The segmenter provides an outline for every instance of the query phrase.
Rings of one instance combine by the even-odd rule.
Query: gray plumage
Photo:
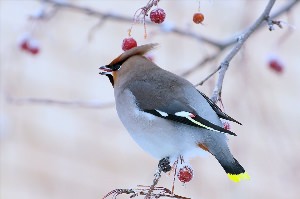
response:
[[[224,117],[237,122],[236,120],[221,112],[208,101],[190,82],[176,75],[161,68],[143,56],[143,54],[155,46],[150,44],[135,48],[126,52],[113,61],[110,65],[105,66],[106,70],[114,65],[119,63],[121,66],[112,73],[114,77],[113,82],[117,113],[124,126],[138,145],[153,156],[159,159],[168,157],[174,159],[180,156],[192,156],[196,152],[202,150],[200,146],[204,146],[209,152],[217,158],[227,173],[240,173],[245,171],[233,157],[227,145],[227,138],[224,133],[211,130],[195,125],[188,125],[193,119],[195,115],[205,121],[208,121],[213,125],[223,128],[222,123],[219,116]],[[184,118],[186,123],[177,122],[177,113],[191,113],[192,116],[188,119]],[[160,117],[144,110],[152,110],[162,114]],[[166,118],[175,118],[173,121]],[[235,171],[238,167],[239,171]]]

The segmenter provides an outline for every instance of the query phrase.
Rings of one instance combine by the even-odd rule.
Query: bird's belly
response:
[[[116,108],[120,119],[127,130],[138,145],[144,150],[156,158],[159,159],[167,157],[176,158],[180,155],[185,156],[195,156],[202,152],[198,145],[198,144],[203,142],[206,138],[206,133],[197,128],[164,119],[145,112],[139,109],[132,94],[129,90],[126,90],[121,93],[115,93],[116,101]]]
[[[186,132],[180,130],[174,122],[170,121],[170,122],[162,118],[157,117],[145,112],[137,111],[140,112],[130,117],[123,118],[121,115],[120,118],[124,125],[127,130],[138,145],[144,150],[149,153],[156,158],[160,159],[166,157],[178,157],[179,155],[183,155],[196,148],[197,144],[197,140],[193,134]],[[131,123],[126,122],[126,120],[131,120]]]
[[[116,106],[119,117],[125,127],[137,144],[144,150],[156,158],[160,159],[165,157],[176,158],[180,155],[185,155],[195,150],[198,151],[197,143],[199,143],[201,139],[201,135],[198,128],[193,128],[171,121],[158,117],[146,112],[139,110],[131,93],[129,91],[126,93],[126,97],[122,96],[122,100],[123,101],[116,99]]]

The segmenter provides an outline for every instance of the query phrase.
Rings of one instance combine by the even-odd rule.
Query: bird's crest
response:
[[[126,51],[120,55],[116,58],[109,64],[110,66],[119,63],[121,63],[125,61],[130,57],[136,55],[143,55],[158,46],[158,44],[157,43],[153,43],[151,44],[147,44],[139,46],[136,47]]]

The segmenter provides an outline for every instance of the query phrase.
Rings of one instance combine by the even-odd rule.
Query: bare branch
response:
[[[129,198],[134,198],[138,196],[145,196],[145,199],[146,199],[148,194],[149,186],[138,186],[141,188],[131,189],[116,189],[110,192],[101,199],[106,199],[111,196],[112,196],[113,199],[116,199],[117,196],[122,194],[126,194],[128,195],[130,194]],[[150,198],[148,196],[148,199],[154,198],[159,198],[163,197],[166,198],[185,199],[192,199],[190,198],[189,198],[175,194],[172,193],[169,189],[162,187],[155,187],[154,189],[155,193],[151,193],[150,196]]]
[[[47,105],[66,106],[74,107],[87,108],[102,108],[100,109],[106,108],[110,108],[114,106],[114,103],[111,102],[105,103],[97,101],[66,101],[49,99],[43,98],[45,99],[39,98],[13,98],[9,96],[7,96],[6,100],[10,103],[19,105],[28,104],[36,104]]]
[[[202,85],[215,74],[221,69],[221,66],[220,66],[216,69],[205,78],[200,82],[199,83],[194,86],[197,86]]]
[[[263,21],[267,20],[269,17],[270,12],[276,0],[269,0],[269,1],[266,7],[263,12],[260,16],[254,23],[254,24],[249,27],[245,32],[240,35],[237,42],[229,53],[222,62],[219,67],[220,68],[219,75],[218,79],[215,85],[211,99],[213,100],[211,101],[217,102],[221,96],[221,92],[224,78],[230,62],[232,59],[239,51],[245,42],[254,31],[261,25]]]
[[[123,16],[115,14],[109,13],[104,13],[90,8],[77,5],[70,3],[53,0],[40,0],[43,2],[51,4],[55,7],[60,8],[69,9],[89,15],[95,17],[97,17],[103,20],[113,20],[127,22],[133,23],[133,19],[130,17]],[[175,27],[168,31],[170,33],[179,34],[179,35],[188,37],[193,38],[199,41],[209,44],[218,48],[221,50],[223,50],[229,46],[230,46],[236,43],[236,37],[232,37],[228,39],[225,39],[222,41],[215,39],[209,38],[192,32],[185,29],[182,29]],[[299,0],[292,0],[278,10],[274,12],[274,14],[270,16],[270,18],[274,18],[280,15],[285,12],[289,11],[295,4],[299,2]],[[144,8],[148,9],[152,7],[157,2],[152,0],[148,2],[148,3]],[[146,21],[144,22],[148,25],[156,25],[158,24],[148,23],[150,21]],[[160,25],[164,27],[164,24]],[[249,29],[251,27],[249,27],[245,29]]]
[[[201,42],[203,42],[211,45],[216,47],[221,50],[225,48],[230,44],[225,43],[221,41],[220,41],[197,34],[190,31],[185,30],[178,28],[173,28],[170,32],[181,35],[181,36],[185,36],[196,39],[197,40]]]
[[[213,60],[219,56],[219,54],[231,45],[236,44],[238,38],[234,37],[233,37],[226,39],[222,41],[218,41],[188,32],[182,31],[184,30],[174,29],[174,33],[180,34],[182,35],[191,37],[219,48],[219,51],[215,54],[211,56],[206,57],[195,66],[187,70],[186,72],[182,73],[182,76],[187,76],[189,75],[201,66]],[[290,11],[291,8],[297,4],[300,0],[292,0],[277,10],[272,14],[268,17],[268,18],[272,25],[276,25],[280,27],[281,28],[282,23],[281,25],[280,21],[270,20],[277,17],[286,12]],[[200,82],[196,84],[196,86],[201,85],[221,69],[221,65],[217,68]],[[251,25],[240,32],[246,32],[251,29]],[[260,28],[264,27],[262,23],[260,23],[256,29],[256,30]]]
[[[155,177],[152,184],[149,189],[148,193],[146,194],[145,199],[151,199],[152,192],[154,191],[155,187],[158,183],[160,178],[161,178],[161,171],[163,170],[159,169],[158,170],[155,174],[154,177],[155,175]]]
[[[273,19],[291,10],[296,4],[300,2],[300,0],[290,0],[290,1],[277,10],[272,13],[274,14],[270,14],[269,12],[269,18],[272,19]],[[224,47],[225,48],[232,45],[236,43],[236,37],[231,37],[227,39],[226,39],[222,42]],[[246,28],[242,31],[240,32],[245,32],[245,31],[250,29],[252,25]],[[261,28],[265,26],[261,23],[257,28]]]
[[[220,51],[222,50],[218,51],[214,54],[206,57],[197,64],[194,66],[190,68],[181,74],[182,77],[188,76],[189,75],[194,72],[195,72],[195,70],[199,68],[205,64],[211,61],[216,59],[220,54],[223,51]],[[202,81],[203,83],[199,83],[195,86],[202,85],[205,81],[207,80],[203,81]],[[214,72],[211,76],[217,72],[218,71]]]
[[[104,21],[105,20],[112,20],[132,23],[134,19],[133,18],[119,15],[110,13],[105,13],[86,7],[77,5],[70,3],[53,0],[40,0],[43,2],[51,4],[58,9],[70,9],[87,15],[99,18]],[[217,40],[211,39],[183,29],[178,28],[174,27],[171,31],[167,31],[170,32],[184,36],[185,36],[207,43],[220,49],[224,48],[227,44]],[[155,1],[149,1],[147,5],[144,7],[140,9],[144,9],[148,12],[150,8],[154,5]],[[147,23],[147,25],[156,25],[157,27],[157,24],[149,23],[149,21],[145,20],[144,19],[144,23]],[[137,17],[137,18],[141,17],[141,13],[136,13],[134,18]],[[163,27],[164,24],[160,25]]]
[[[96,17],[102,19],[108,19],[126,22],[132,22],[132,18],[118,15],[110,13],[103,13],[99,11],[86,7],[77,5],[74,4],[61,1],[51,0],[40,0],[43,2],[51,4],[58,9],[63,9],[61,8],[73,10],[78,12],[83,13],[90,16]]]

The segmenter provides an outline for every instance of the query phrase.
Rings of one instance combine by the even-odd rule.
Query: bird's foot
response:
[[[171,170],[170,162],[169,157],[167,157],[162,159],[161,159],[158,164],[158,166],[159,170],[160,170],[166,173],[167,172]]]
[[[111,197],[114,199],[119,195],[124,194],[130,195],[130,199],[138,196],[145,196],[145,198],[143,199],[151,199],[163,197],[179,199],[191,199],[186,197],[174,194],[174,185],[177,166],[177,164],[180,159],[180,158],[177,159],[173,165],[173,167],[170,166],[170,162],[169,157],[160,160],[158,164],[158,169],[154,175],[154,177],[152,185],[148,186],[138,185],[139,186],[135,189],[116,189],[108,193],[103,199],[105,199],[109,197]],[[161,172],[166,172],[164,173],[171,171],[171,169],[175,169],[174,180],[172,188],[172,190],[162,187],[156,187],[161,177]]]

